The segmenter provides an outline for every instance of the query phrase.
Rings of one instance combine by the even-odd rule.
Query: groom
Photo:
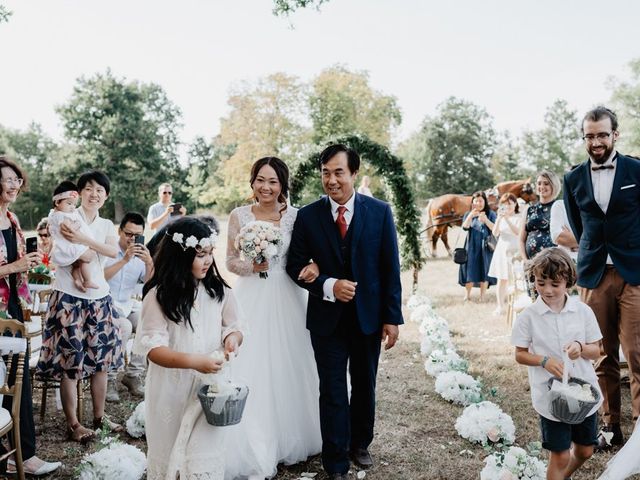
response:
[[[389,204],[355,193],[354,186],[360,163],[359,154],[343,145],[337,144],[327,148],[320,154],[319,163],[323,187],[327,196],[299,210],[294,227],[287,262],[287,272],[296,283],[310,292],[307,313],[307,327],[310,331],[320,382],[320,418],[323,443],[322,456],[324,468],[333,480],[347,479],[350,456],[358,466],[366,468],[373,464],[368,448],[373,438],[375,411],[375,385],[381,342],[386,340],[386,349],[392,348],[398,337],[398,325],[402,324],[400,271],[396,232]],[[313,283],[305,283],[298,278],[299,271],[312,260],[319,266],[320,274]],[[351,395],[349,400],[347,384],[347,365],[350,373]]]

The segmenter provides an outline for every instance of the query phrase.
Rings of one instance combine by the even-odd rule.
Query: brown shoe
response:
[[[367,449],[363,448],[358,448],[351,451],[351,457],[353,462],[359,467],[365,469],[369,468],[373,466],[373,461],[371,456]]]

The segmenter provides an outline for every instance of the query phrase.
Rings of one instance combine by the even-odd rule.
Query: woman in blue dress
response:
[[[484,301],[484,295],[488,286],[496,284],[496,279],[487,275],[490,266],[493,253],[486,245],[488,239],[494,226],[496,215],[489,207],[485,192],[479,191],[472,194],[471,210],[463,218],[462,228],[468,232],[464,247],[467,251],[467,262],[459,266],[459,284],[465,287],[466,291],[464,301],[470,300],[471,288],[480,287],[480,302]]]

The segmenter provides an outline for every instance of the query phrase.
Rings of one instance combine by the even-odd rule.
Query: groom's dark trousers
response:
[[[354,212],[345,240],[341,239],[338,229],[333,220],[328,199],[324,198],[300,210],[294,228],[287,264],[287,270],[292,279],[310,292],[307,314],[307,326],[310,331],[320,382],[320,415],[323,444],[323,466],[328,473],[346,473],[349,468],[349,451],[358,448],[367,448],[373,439],[375,411],[375,389],[382,328],[383,324],[402,325],[398,248],[395,229],[390,208],[386,203],[356,194]],[[323,285],[326,278],[347,279],[357,282],[356,294],[353,300],[347,303],[327,301],[323,299]],[[299,272],[311,259],[319,265],[320,275],[312,285],[297,281]],[[349,400],[346,373],[348,365],[351,382],[351,396]]]

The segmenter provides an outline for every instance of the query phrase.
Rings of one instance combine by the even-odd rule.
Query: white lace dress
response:
[[[149,362],[145,388],[145,423],[147,443],[147,480],[175,480],[178,476],[182,480],[220,480],[224,478],[224,428],[212,426],[207,423],[196,393],[203,384],[199,373],[189,369],[171,369]],[[232,291],[226,288],[223,301],[219,302],[208,295],[204,287],[199,286],[191,315],[193,330],[188,325],[174,323],[165,317],[156,298],[156,290],[152,289],[144,298],[141,315],[141,323],[138,327],[134,345],[134,353],[146,356],[154,347],[167,346],[175,351],[206,354],[222,349],[222,341],[229,334],[238,330],[238,310]]]
[[[271,261],[267,280],[252,272],[252,263],[242,259],[233,243],[241,227],[255,220],[249,205],[234,209],[229,218],[227,254],[227,269],[241,276],[233,287],[245,321],[245,338],[233,367],[233,380],[246,383],[250,390],[242,421],[237,425],[227,429],[226,479],[244,478],[249,475],[275,476],[278,463],[293,464],[321,451],[321,440],[319,420],[319,393],[318,378],[309,333],[306,327],[307,292],[296,285],[285,272],[285,263],[297,210],[289,206],[280,222],[283,241],[280,257]]]
[[[509,277],[509,264],[514,254],[518,252],[519,246],[519,233],[515,233],[509,226],[504,218],[500,222],[498,239],[488,273],[489,276],[502,280],[507,280]],[[524,220],[522,216],[517,213],[508,218],[518,232]]]

